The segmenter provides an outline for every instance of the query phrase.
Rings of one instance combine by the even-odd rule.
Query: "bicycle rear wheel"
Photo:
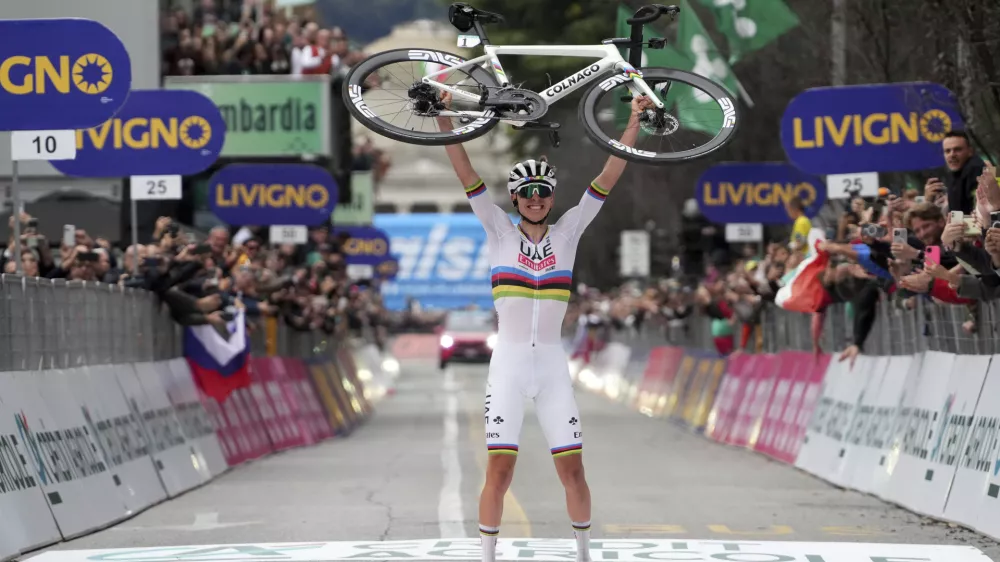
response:
[[[453,111],[470,112],[469,117],[452,117],[452,130],[440,130],[436,121],[437,110],[433,105],[440,97],[439,88],[420,82],[425,75],[464,63],[465,59],[451,53],[430,49],[397,49],[376,54],[356,65],[345,78],[343,94],[345,105],[353,116],[365,127],[383,136],[406,143],[429,146],[454,144],[468,141],[484,135],[500,122],[495,112],[456,96],[450,105]],[[479,66],[472,66],[438,75],[433,80],[479,96],[483,92],[498,88],[499,84],[494,76]]]
[[[640,120],[640,132],[634,147],[627,147],[619,142],[630,115],[630,103],[621,98],[630,98],[631,94],[628,88],[632,83],[617,72],[611,73],[596,81],[580,102],[579,116],[589,137],[602,149],[631,162],[659,165],[688,161],[703,157],[723,147],[734,138],[740,121],[739,111],[729,92],[714,82],[694,73],[669,68],[646,67],[640,69],[643,79],[665,104],[664,110],[648,111]]]

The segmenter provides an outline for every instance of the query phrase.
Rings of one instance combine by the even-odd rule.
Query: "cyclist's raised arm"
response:
[[[459,143],[444,146],[457,176],[464,188],[472,209],[483,225],[489,235],[499,237],[500,231],[505,228],[513,228],[513,224],[505,212],[499,207],[493,204],[485,185],[479,174],[473,168],[464,146]],[[437,117],[438,127],[443,131],[452,129],[451,119],[447,117]],[[450,101],[450,94],[445,92],[441,100],[447,105]]]
[[[631,103],[631,111],[629,121],[619,142],[632,148],[637,140],[639,129],[639,115],[646,109],[653,106],[652,101],[645,95],[634,97]],[[603,191],[605,196],[611,191],[623,173],[626,165],[625,160],[612,155],[608,159],[600,175],[595,178],[594,183]]]
[[[568,235],[578,239],[582,234],[583,230],[593,221],[611,190],[619,180],[625,168],[626,161],[615,156],[610,156],[607,161],[600,175],[595,178],[584,194],[579,204],[566,212],[558,222],[560,229]],[[647,108],[653,106],[652,101],[645,96],[636,96],[631,103],[631,113],[628,124],[621,138],[621,142],[630,147],[634,145],[638,136],[639,124],[639,115]]]

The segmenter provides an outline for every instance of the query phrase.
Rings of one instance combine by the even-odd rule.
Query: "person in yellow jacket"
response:
[[[805,207],[801,199],[794,197],[788,199],[785,204],[785,208],[788,215],[793,221],[793,227],[789,247],[794,251],[798,251],[804,254],[808,254],[808,237],[812,227],[810,219],[805,214]]]

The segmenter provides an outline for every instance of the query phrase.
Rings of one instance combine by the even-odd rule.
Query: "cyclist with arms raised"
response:
[[[534,401],[542,429],[554,459],[556,471],[565,489],[567,508],[577,542],[577,561],[589,561],[591,500],[582,462],[582,434],[580,417],[561,340],[561,327],[571,290],[571,277],[578,241],[623,173],[626,161],[611,155],[599,176],[591,183],[578,205],[568,210],[555,224],[549,225],[547,220],[554,203],[555,169],[543,159],[518,162],[511,170],[507,185],[511,200],[522,219],[516,227],[505,211],[491,202],[482,178],[476,173],[462,144],[446,145],[447,153],[474,211],[487,232],[494,304],[499,318],[499,333],[489,369],[486,393],[486,439],[489,455],[485,484],[480,498],[479,515],[483,562],[494,562],[504,497],[513,476],[526,397]],[[638,134],[639,114],[654,104],[643,95],[631,101],[631,116],[620,143],[633,147]],[[452,130],[450,117],[438,117],[440,130]],[[446,92],[441,99],[448,106],[452,96]]]

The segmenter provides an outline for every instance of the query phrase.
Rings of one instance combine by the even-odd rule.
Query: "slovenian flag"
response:
[[[786,274],[781,280],[783,285],[775,295],[775,304],[784,309],[794,311],[809,313],[817,312],[827,307],[832,301],[829,294],[822,284],[822,274],[829,262],[829,254],[818,250],[817,245],[826,238],[823,230],[814,228],[810,232],[808,240],[808,255],[793,271]]]
[[[227,323],[228,339],[224,338],[211,324],[186,327],[184,337],[184,354],[196,383],[206,395],[222,404],[233,390],[250,386],[251,381],[249,369],[250,349],[249,339],[245,327],[245,319],[243,309],[238,309],[233,320]]]

